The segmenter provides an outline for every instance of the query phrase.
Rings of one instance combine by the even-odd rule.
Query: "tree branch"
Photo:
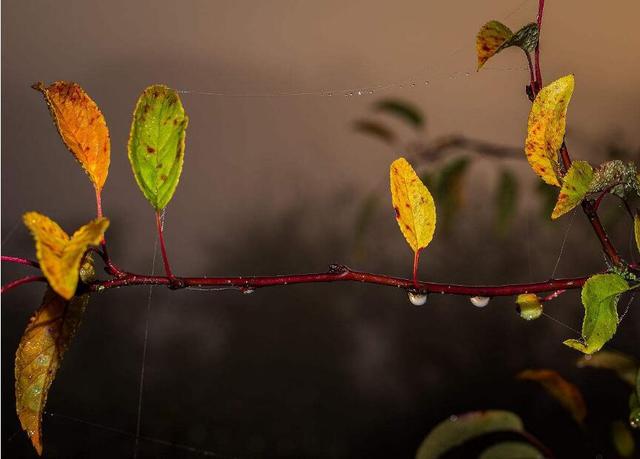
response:
[[[1,262],[6,262],[20,264],[34,267],[39,269],[40,267],[39,263],[36,261],[24,258],[9,256],[2,255],[1,258]]]
[[[12,281],[4,285],[0,289],[0,294],[3,294],[10,290],[11,290],[22,285],[34,282],[48,282],[44,276],[27,276],[22,278]]]
[[[244,291],[251,291],[259,288],[300,284],[338,282],[356,282],[394,287],[416,292],[470,296],[512,296],[524,293],[537,293],[581,288],[589,277],[583,277],[556,279],[535,283],[480,286],[438,283],[418,281],[414,283],[413,279],[407,279],[378,274],[356,271],[342,265],[331,265],[329,272],[272,276],[224,277],[181,277],[153,276],[129,273],[123,278],[92,282],[86,287],[91,291],[102,291],[106,289],[137,285],[164,285],[174,289],[193,287],[206,288],[234,288]]]

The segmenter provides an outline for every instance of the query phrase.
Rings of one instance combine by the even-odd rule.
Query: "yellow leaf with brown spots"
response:
[[[561,216],[570,211],[582,202],[583,198],[588,194],[594,175],[593,167],[587,161],[574,161],[571,165],[568,172],[563,178],[563,182],[556,205],[552,213],[551,218],[556,219]]]
[[[566,113],[574,88],[574,75],[567,75],[546,86],[539,92],[534,101],[528,118],[528,133],[525,145],[525,151],[528,161],[535,173],[550,185],[560,186],[559,173],[558,154],[564,138],[566,126]]]
[[[634,232],[636,244],[638,251],[640,251],[640,216],[637,212],[634,216]]]
[[[578,424],[583,424],[587,411],[584,399],[578,387],[568,381],[555,371],[547,369],[531,369],[520,372],[516,378],[523,380],[534,381],[542,385],[544,389],[562,405],[565,410],[567,410]]]
[[[513,33],[507,26],[498,21],[492,20],[483,25],[476,37],[477,61],[477,71],[486,63],[486,61],[499,51],[501,47],[508,39],[512,37]]]
[[[88,293],[67,301],[48,287],[41,306],[32,317],[22,337],[16,353],[15,366],[15,388],[16,410],[22,427],[27,433],[38,454],[42,455],[42,418],[49,391],[64,354],[80,323],[89,299]]]
[[[436,211],[433,197],[427,188],[422,182],[406,159],[400,158],[392,163],[390,169],[390,186],[392,197],[392,202],[400,229],[412,250],[417,253],[431,242],[435,230],[436,220]]]
[[[33,88],[41,92],[44,96],[55,124],[64,143],[81,165],[89,177],[98,193],[100,193],[107,178],[110,161],[110,138],[108,128],[104,117],[96,104],[77,83],[64,81],[57,81],[46,88],[43,83],[34,83]]]
[[[36,212],[29,212],[23,215],[24,222],[31,232],[36,242],[36,255],[43,273],[53,290],[66,299],[71,299],[74,295],[77,287],[81,262],[83,256],[89,246],[99,244],[105,232],[109,225],[109,221],[105,218],[98,218],[83,226],[73,234],[71,238],[53,221],[47,217]]]

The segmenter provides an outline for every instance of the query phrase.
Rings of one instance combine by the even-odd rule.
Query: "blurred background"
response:
[[[179,90],[190,120],[183,177],[166,214],[166,238],[173,271],[181,275],[244,275],[324,271],[331,262],[362,270],[409,277],[413,258],[395,223],[388,193],[388,166],[399,155],[407,156],[435,191],[440,220],[433,243],[422,255],[420,277],[434,281],[469,283],[509,283],[588,274],[605,268],[598,242],[580,211],[550,223],[549,192],[540,186],[521,154],[530,103],[524,90],[529,78],[525,59],[518,49],[505,50],[476,74],[475,34],[483,23],[496,18],[514,29],[535,20],[536,0],[469,2],[270,1],[100,2],[15,0],[2,2],[2,254],[35,257],[33,243],[20,217],[28,209],[43,212],[71,231],[95,216],[92,186],[59,139],[41,95],[29,88],[36,81],[72,80],[80,83],[101,108],[111,129],[111,169],[103,196],[111,255],[120,266],[134,272],[151,272],[155,238],[153,212],[135,185],[125,152],[134,102],[147,85],[161,82]],[[427,431],[450,414],[497,407],[519,412],[527,428],[562,457],[613,457],[608,434],[611,420],[626,418],[628,390],[613,375],[575,368],[577,353],[561,344],[564,339],[578,337],[583,311],[577,292],[568,293],[544,307],[546,315],[531,323],[518,318],[512,298],[496,299],[480,310],[461,297],[431,297],[423,308],[410,305],[403,291],[369,285],[319,284],[260,290],[254,293],[153,290],[148,314],[149,288],[135,287],[95,295],[50,393],[44,424],[45,454],[49,457],[133,457],[251,457],[412,457]],[[542,37],[542,65],[545,82],[574,72],[577,86],[569,111],[568,143],[572,156],[597,164],[612,157],[637,161],[640,148],[640,35],[636,32],[640,4],[635,1],[602,2],[547,1]],[[28,319],[40,303],[44,287],[33,285],[2,295],[2,440],[5,457],[35,457],[16,417],[13,390],[13,355]],[[554,368],[583,389],[589,408],[587,435],[539,388],[513,380],[525,368]],[[634,258],[629,219],[614,198],[604,200],[603,220],[624,257]],[[640,315],[633,303],[609,347],[639,356]],[[145,329],[148,334],[139,440],[135,440]],[[28,268],[3,265],[2,283],[28,273]]]

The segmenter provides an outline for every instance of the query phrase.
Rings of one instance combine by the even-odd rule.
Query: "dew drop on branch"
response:
[[[425,294],[420,293],[408,292],[408,296],[409,300],[413,305],[417,306],[421,306],[425,304],[427,300],[427,295]]]
[[[470,298],[470,302],[475,306],[481,308],[487,306],[490,300],[490,298],[488,297],[478,296],[474,296]]]

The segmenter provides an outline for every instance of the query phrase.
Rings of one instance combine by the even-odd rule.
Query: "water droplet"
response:
[[[327,96],[331,97],[331,96],[334,94],[330,92],[326,94],[328,95]]]
[[[371,95],[375,93],[374,92],[373,90],[369,90],[369,94]]]
[[[357,94],[360,96],[362,95],[362,91],[360,89]]]
[[[465,72],[465,76],[468,77],[470,77],[471,73],[469,72]]]
[[[255,292],[255,289],[251,288],[243,288],[242,291],[242,293],[247,295],[252,294]]]
[[[408,296],[409,300],[413,305],[417,306],[421,306],[425,304],[427,300],[427,295],[425,294],[420,293],[408,292]]]
[[[424,82],[425,86],[427,86],[431,83],[427,80]]]
[[[491,298],[487,297],[479,296],[475,296],[470,298],[470,302],[475,306],[481,308],[487,306]]]
[[[416,83],[414,82],[410,84],[412,85],[410,86],[415,87],[416,85]]]
[[[458,416],[454,415],[452,415],[449,417],[449,421],[452,422],[456,422],[458,420]]]

